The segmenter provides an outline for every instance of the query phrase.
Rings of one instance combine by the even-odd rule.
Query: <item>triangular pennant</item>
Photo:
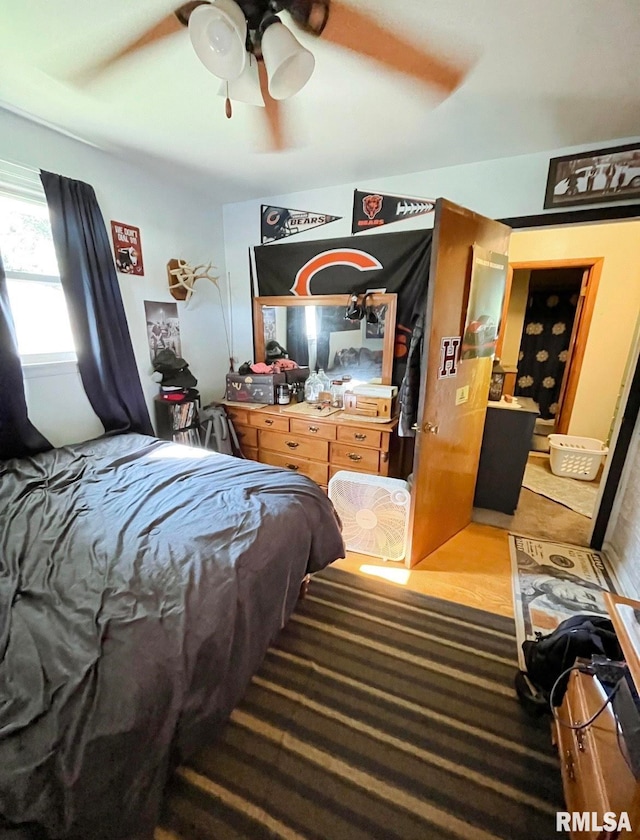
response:
[[[331,215],[278,207],[261,205],[261,242],[264,244],[292,236],[298,233],[331,223],[343,218]]]
[[[435,199],[421,199],[354,190],[354,199],[352,229],[352,234],[422,215],[432,213],[435,208]]]

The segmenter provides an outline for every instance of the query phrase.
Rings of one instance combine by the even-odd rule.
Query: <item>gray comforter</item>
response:
[[[72,446],[0,465],[0,837],[8,825],[35,826],[35,836],[91,839],[144,836],[153,830],[165,781],[173,763],[188,755],[226,720],[260,663],[269,644],[293,610],[303,576],[343,555],[343,544],[334,510],[323,492],[309,480],[286,471],[136,435],[125,435]]]

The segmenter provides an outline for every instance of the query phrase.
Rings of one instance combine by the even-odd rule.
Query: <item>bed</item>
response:
[[[272,640],[294,609],[303,578],[345,554],[339,525],[329,499],[312,481],[283,470],[129,433],[67,447],[0,465],[0,838],[9,826],[20,825],[27,836],[55,838],[139,838],[151,836],[170,768],[216,734],[242,695]]]

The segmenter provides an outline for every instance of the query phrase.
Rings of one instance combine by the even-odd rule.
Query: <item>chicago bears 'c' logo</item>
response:
[[[290,290],[294,295],[303,296],[308,296],[312,294],[310,286],[313,278],[321,271],[327,268],[340,265],[348,266],[360,271],[381,270],[383,267],[379,260],[366,252],[354,249],[342,248],[323,252],[313,257],[298,271],[293,285]]]
[[[370,220],[374,219],[377,214],[381,212],[383,201],[383,196],[376,194],[368,195],[363,198],[363,210],[365,214]]]

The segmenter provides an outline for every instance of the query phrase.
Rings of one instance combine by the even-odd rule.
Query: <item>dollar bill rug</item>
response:
[[[516,629],[520,667],[524,669],[521,647],[522,642],[528,639],[534,639],[537,632],[546,635],[555,629],[563,620],[577,614],[588,614],[607,615],[602,591],[617,591],[615,578],[603,554],[587,548],[541,540],[510,534],[509,539],[510,548]]]

